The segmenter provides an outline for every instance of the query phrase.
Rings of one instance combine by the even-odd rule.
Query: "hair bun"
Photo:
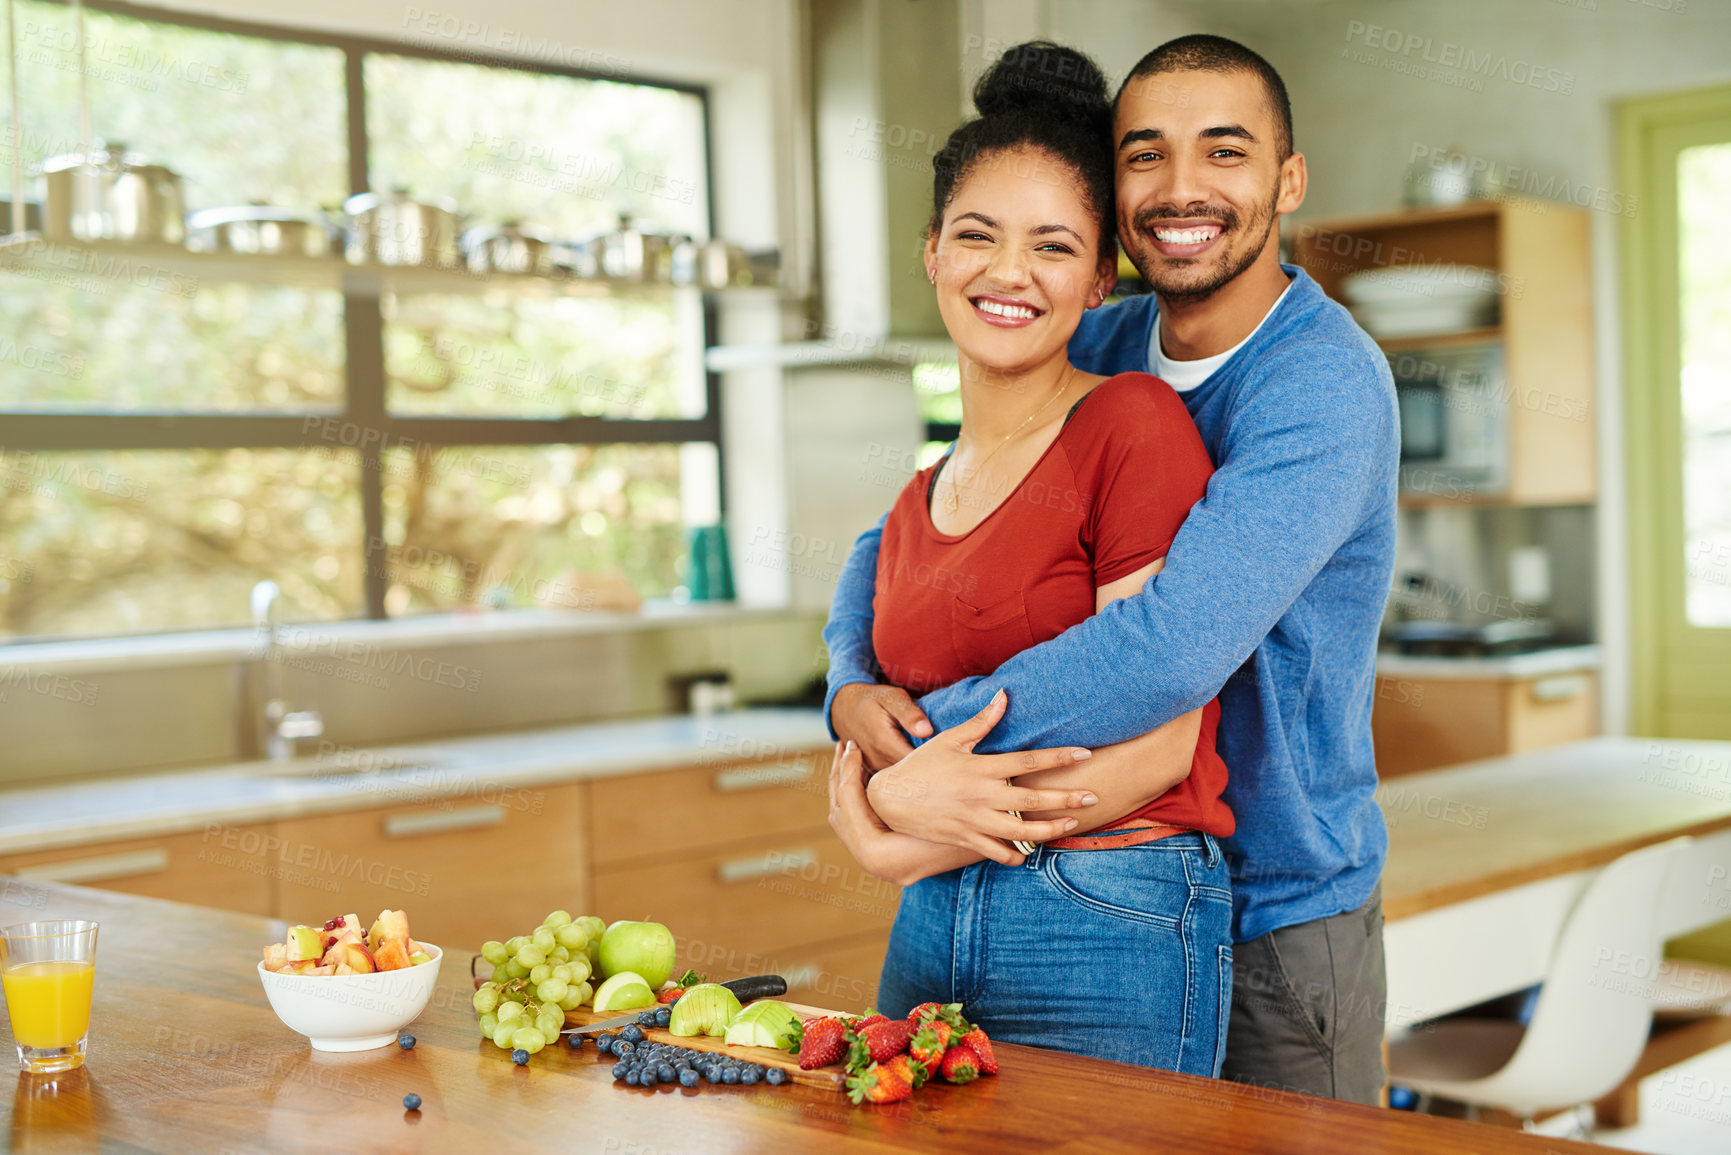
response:
[[[1076,121],[1095,126],[1104,123],[1109,129],[1111,110],[1106,77],[1084,53],[1047,41],[1038,39],[1008,48],[977,81],[972,99],[981,117],[1028,113]]]

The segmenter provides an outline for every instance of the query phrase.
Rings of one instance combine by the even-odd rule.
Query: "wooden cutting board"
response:
[[[767,1047],[727,1046],[720,1037],[705,1036],[679,1037],[662,1028],[642,1027],[646,1039],[687,1049],[726,1054],[746,1061],[783,1069],[793,1082],[838,1092],[845,1090],[845,1071],[842,1063],[810,1071],[800,1069],[797,1055]],[[620,1016],[623,1012],[598,1013],[585,1006],[566,1013],[566,1026],[582,1026]],[[826,1017],[839,1013],[795,1003],[786,1003],[803,1020]]]

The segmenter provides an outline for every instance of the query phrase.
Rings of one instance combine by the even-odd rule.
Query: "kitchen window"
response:
[[[682,581],[687,521],[715,521],[720,505],[719,405],[701,357],[715,327],[714,302],[695,289],[416,269],[370,280],[340,258],[252,262],[245,272],[162,247],[61,244],[30,261],[0,260],[0,640],[248,625],[248,589],[267,577],[281,585],[291,619],[378,618],[468,606],[589,606],[596,589],[676,596]],[[560,241],[582,241],[632,221],[666,235],[711,236],[707,104],[700,88],[446,51],[431,35],[403,43],[336,37],[107,3],[84,8],[89,140],[116,143],[180,174],[187,210],[260,202],[336,214],[350,192],[405,190],[418,201],[450,201],[477,230],[524,224]],[[1,120],[0,185],[7,188],[14,153],[27,171],[80,147],[76,14],[65,3],[17,0],[21,125]]]

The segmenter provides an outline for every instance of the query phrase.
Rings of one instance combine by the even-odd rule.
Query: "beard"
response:
[[[1176,303],[1193,303],[1207,298],[1246,271],[1263,252],[1274,223],[1279,194],[1278,182],[1270,199],[1254,211],[1241,234],[1250,241],[1237,252],[1229,245],[1203,263],[1194,263],[1176,268],[1164,265],[1164,259],[1148,245],[1146,238],[1161,220],[1206,218],[1221,223],[1223,239],[1236,237],[1242,217],[1228,205],[1210,205],[1199,211],[1182,212],[1168,209],[1144,208],[1133,217],[1130,243],[1125,243],[1134,264],[1161,299]]]

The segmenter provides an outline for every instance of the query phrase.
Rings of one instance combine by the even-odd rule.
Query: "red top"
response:
[[[1073,408],[1058,436],[1012,492],[975,528],[959,536],[940,533],[929,514],[930,491],[941,462],[915,475],[899,495],[882,531],[874,599],[873,648],[888,680],[917,695],[974,675],[987,675],[1017,653],[1063,632],[1095,612],[1096,589],[1162,558],[1190,509],[1204,494],[1213,466],[1182,400],[1168,384],[1146,373],[1122,373],[1099,384]],[[1185,829],[1226,836],[1234,831],[1234,816],[1221,798],[1228,771],[1214,748],[1220,707],[1212,700],[1205,708],[1190,777],[1151,803],[1097,833],[1133,828],[1139,835],[1112,838],[1111,845],[1150,840]],[[1082,834],[1050,845],[1101,846],[1098,838]]]

